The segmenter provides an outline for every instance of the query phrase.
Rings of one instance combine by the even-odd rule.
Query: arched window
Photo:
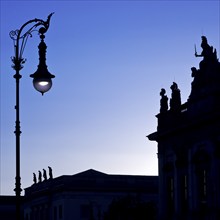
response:
[[[168,213],[171,214],[173,213],[175,208],[174,203],[175,205],[174,200],[174,178],[170,176],[168,176],[167,179],[167,203]]]
[[[206,206],[208,194],[208,179],[210,163],[210,156],[206,150],[202,148],[203,149],[199,149],[195,154],[193,158],[193,162],[195,170],[196,184],[195,186],[197,187],[197,196],[199,204],[198,204],[200,208],[205,208]]]

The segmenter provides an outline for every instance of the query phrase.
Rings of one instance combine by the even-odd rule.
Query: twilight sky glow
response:
[[[198,53],[200,53],[201,34],[207,36],[209,44],[216,48],[219,58],[220,50],[220,1],[177,1],[48,1],[6,1],[0,0],[0,18],[1,24],[0,35],[0,97],[1,101],[0,124],[0,195],[14,194],[15,174],[15,137],[14,133],[15,119],[15,81],[13,77],[14,71],[11,67],[10,57],[14,56],[13,43],[9,36],[11,30],[19,29],[25,22],[34,18],[46,19],[51,12],[55,12],[51,20],[51,25],[46,35],[45,41],[47,45],[47,63],[49,71],[56,76],[54,80],[52,89],[42,97],[32,86],[32,79],[28,76],[35,72],[38,64],[38,50],[39,38],[36,33],[28,40],[23,57],[27,59],[21,72],[20,102],[21,136],[21,167],[22,189],[32,185],[32,173],[51,165],[55,177],[62,175],[71,175],[91,168],[103,172],[111,174],[157,175],[157,144],[149,141],[146,136],[156,130],[157,122],[155,116],[159,111],[160,90],[163,86],[170,98],[170,87],[173,81],[177,82],[181,92],[182,102],[186,101],[190,93],[191,83],[191,66],[198,67],[201,58],[194,58],[194,44],[196,44]]]

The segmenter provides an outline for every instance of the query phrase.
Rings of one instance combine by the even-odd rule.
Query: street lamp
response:
[[[36,18],[29,21],[22,25],[19,30],[11,31],[9,34],[14,43],[15,56],[11,57],[13,63],[12,67],[15,71],[14,77],[16,81],[16,103],[15,107],[16,113],[15,129],[16,143],[16,166],[15,189],[14,189],[16,196],[16,216],[17,220],[20,220],[20,215],[21,197],[20,197],[22,189],[21,188],[20,165],[20,136],[21,132],[20,127],[20,122],[19,95],[19,83],[21,76],[19,71],[23,68],[23,64],[27,61],[22,57],[28,38],[32,36],[33,31],[37,31],[39,33],[41,41],[38,47],[39,49],[39,64],[36,72],[30,75],[33,79],[33,84],[35,89],[41,93],[42,95],[49,90],[52,86],[52,80],[55,76],[50,73],[47,68],[46,61],[46,49],[47,47],[44,41],[45,35],[48,29],[50,24],[50,20],[53,13],[51,13],[48,17],[46,21],[41,20]],[[31,24],[33,25],[24,33],[23,32],[24,28]]]

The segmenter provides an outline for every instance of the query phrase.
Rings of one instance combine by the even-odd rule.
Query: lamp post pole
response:
[[[37,30],[40,35],[41,41],[39,45],[39,52],[40,60],[37,71],[33,74],[29,75],[33,78],[33,82],[35,89],[42,93],[42,94],[46,92],[51,88],[52,84],[51,78],[56,77],[48,72],[46,64],[46,45],[44,42],[44,35],[47,31],[49,27],[51,17],[53,14],[52,12],[48,17],[46,21],[39,19],[33,19],[25,23],[19,30],[11,31],[9,34],[14,43],[15,56],[11,57],[12,63],[13,63],[12,67],[15,71],[14,77],[16,81],[16,103],[15,108],[16,114],[15,129],[14,133],[16,138],[16,168],[15,187],[14,191],[16,196],[16,219],[19,220],[21,219],[21,191],[22,191],[21,187],[20,164],[20,137],[21,133],[20,124],[20,99],[19,82],[21,78],[20,71],[23,67],[26,60],[22,57],[24,50],[28,37],[32,37],[32,32]],[[27,30],[24,34],[23,31],[25,27],[29,30]],[[27,26],[31,24],[33,25],[28,29],[27,27]]]

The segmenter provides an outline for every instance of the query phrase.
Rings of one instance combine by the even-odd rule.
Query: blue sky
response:
[[[19,29],[27,21],[34,18],[46,19],[51,12],[55,12],[51,20],[51,25],[46,35],[45,41],[47,45],[47,63],[49,71],[56,76],[54,80],[52,89],[42,97],[32,86],[32,79],[28,76],[35,72],[38,64],[38,50],[39,38],[36,33],[28,40],[23,57],[27,60],[21,72],[22,78],[20,82],[21,140],[21,167],[22,189],[32,185],[32,173],[51,165],[55,177],[62,175],[71,175],[91,168],[103,172],[111,174],[157,175],[157,144],[149,141],[145,136],[157,130],[157,120],[155,116],[159,111],[160,91],[162,87],[166,89],[168,97],[170,97],[170,87],[173,81],[177,83],[181,91],[182,104],[186,101],[190,93],[191,85],[191,66],[198,67],[201,58],[194,57],[194,44],[196,44],[198,53],[200,53],[201,34],[207,36],[209,44],[215,47],[219,58],[220,48],[220,1],[88,1],[28,1],[1,1],[0,15],[1,27],[0,47],[1,51],[0,60],[1,135],[0,140],[0,194],[14,194],[15,170],[15,137],[14,133],[15,119],[15,81],[13,77],[14,72],[10,58],[13,54],[13,43],[9,36],[11,30]]]

